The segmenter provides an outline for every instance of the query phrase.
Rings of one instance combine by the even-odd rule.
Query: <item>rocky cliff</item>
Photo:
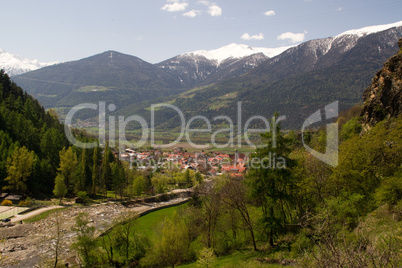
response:
[[[385,63],[383,68],[377,72],[370,85],[363,93],[364,105],[361,114],[363,118],[363,125],[364,129],[368,129],[378,122],[386,118],[392,117],[396,117],[402,113],[402,38],[398,40],[399,52]]]

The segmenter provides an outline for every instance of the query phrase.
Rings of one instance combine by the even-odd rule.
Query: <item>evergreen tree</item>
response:
[[[184,179],[187,185],[187,187],[191,187],[192,186],[192,182],[190,174],[190,169],[186,169],[184,176]]]
[[[79,166],[79,174],[77,177],[77,179],[75,185],[75,191],[77,192],[81,191],[85,191],[87,190],[86,185],[87,187],[87,180],[88,176],[87,167],[87,161],[86,150],[85,147],[82,151],[81,156],[81,160]]]
[[[104,151],[101,168],[101,177],[100,184],[99,184],[101,192],[105,195],[106,198],[107,194],[107,185],[110,181],[111,174],[110,163],[110,151],[107,141],[106,144]]]
[[[292,177],[291,170],[292,162],[289,158],[289,142],[280,131],[280,125],[271,123],[271,132],[262,134],[262,139],[265,143],[265,147],[257,149],[256,153],[251,155],[252,162],[250,170],[247,176],[248,183],[251,189],[251,195],[262,209],[263,213],[263,222],[268,235],[270,245],[274,246],[274,237],[283,231],[290,218],[290,212],[286,210],[291,202],[291,191],[295,186]],[[280,160],[280,164],[276,162]]]
[[[98,147],[96,147],[94,148],[93,157],[92,176],[92,189],[91,193],[94,195],[98,194],[97,193],[99,171],[99,152]]]
[[[59,158],[59,153],[63,147],[63,138],[61,134],[57,129],[53,128],[48,128],[45,132],[42,137],[40,142],[40,146],[42,154],[41,154],[43,158],[48,160],[53,167],[57,167],[59,163],[60,159]]]
[[[202,175],[198,172],[196,172],[195,175],[195,179],[200,185],[202,183],[203,179]]]
[[[123,167],[121,161],[116,161],[118,162],[113,162],[110,164],[111,168],[112,182],[114,192],[115,190],[115,195],[119,194],[121,199],[123,197],[124,191],[126,187],[126,175]]]

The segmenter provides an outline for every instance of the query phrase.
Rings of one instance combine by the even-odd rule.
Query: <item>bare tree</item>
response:
[[[214,234],[219,217],[222,212],[221,199],[216,190],[213,183],[203,183],[200,187],[199,191],[203,204],[201,216],[203,218],[205,225],[207,237],[207,247],[209,248],[213,247],[214,241]]]
[[[53,218],[54,226],[54,239],[53,248],[55,255],[54,266],[52,267],[56,268],[58,263],[60,252],[61,243],[63,238],[62,228],[63,226],[62,214],[63,213],[59,212],[57,214],[56,212],[54,219]]]
[[[249,201],[247,197],[247,189],[246,185],[242,182],[237,180],[230,180],[221,188],[220,193],[223,202],[233,209],[237,210],[241,215],[243,222],[250,234],[252,240],[253,248],[256,252],[258,250],[256,244],[253,224],[248,207]]]

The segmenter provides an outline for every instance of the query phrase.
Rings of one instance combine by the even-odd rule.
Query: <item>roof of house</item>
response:
[[[21,199],[23,197],[20,195],[8,195],[6,199],[9,200],[17,200],[17,201]]]

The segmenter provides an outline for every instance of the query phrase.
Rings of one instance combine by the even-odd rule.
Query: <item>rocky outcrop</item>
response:
[[[399,116],[402,112],[402,37],[398,42],[398,44],[400,49],[398,53],[387,61],[382,69],[377,73],[369,87],[363,93],[364,105],[361,114],[363,118],[363,129],[367,130],[378,122],[387,118]]]

